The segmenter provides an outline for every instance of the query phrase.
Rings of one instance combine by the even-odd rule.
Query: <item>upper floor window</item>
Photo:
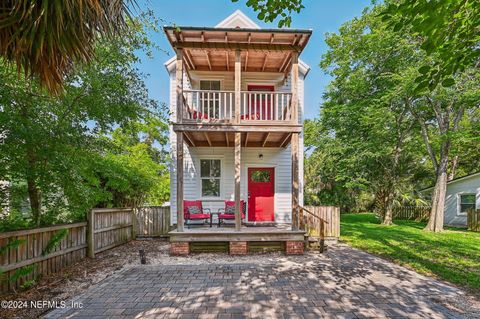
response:
[[[208,114],[208,118],[219,118],[220,100],[220,94],[215,92],[202,92],[200,96],[201,102],[201,113]],[[220,91],[220,81],[216,80],[200,80],[200,89],[204,91]]]
[[[476,202],[475,204],[476,199],[476,195],[474,194],[460,194],[459,197],[459,213],[464,214],[466,214],[469,209],[475,209],[476,207]]]
[[[201,159],[200,162],[201,191],[202,197],[220,197],[220,192],[221,170],[221,161],[218,159]]]
[[[216,90],[216,91],[220,90],[220,81],[216,80],[201,80],[200,83],[200,89],[203,90]]]

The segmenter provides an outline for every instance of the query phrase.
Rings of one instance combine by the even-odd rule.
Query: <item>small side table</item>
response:
[[[210,228],[212,227],[213,223],[213,215],[217,215],[217,221],[218,219],[218,215],[222,212],[218,212],[218,211],[216,212],[211,212],[210,215]]]

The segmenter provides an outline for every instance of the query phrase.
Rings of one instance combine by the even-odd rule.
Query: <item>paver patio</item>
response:
[[[460,314],[448,309],[437,301],[442,298],[455,298],[463,294],[461,290],[393,264],[379,258],[341,244],[322,255],[312,253],[302,256],[278,256],[274,258],[259,256],[255,260],[250,257],[231,257],[231,262],[212,260],[212,264],[190,264],[170,265],[151,265],[131,267],[89,289],[85,294],[79,296],[73,300],[83,303],[83,309],[58,309],[46,314],[46,318],[215,318],[463,318]]]

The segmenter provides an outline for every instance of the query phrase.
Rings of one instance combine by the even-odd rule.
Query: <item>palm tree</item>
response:
[[[126,26],[126,17],[130,17],[127,3],[132,0],[0,0],[0,61],[16,63],[18,73],[23,73],[27,76],[36,76],[42,85],[54,94],[61,91],[64,77],[71,69],[74,62],[88,62],[93,58],[94,42],[100,36],[110,36],[116,34]]]

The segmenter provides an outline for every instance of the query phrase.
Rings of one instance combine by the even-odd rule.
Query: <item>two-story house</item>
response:
[[[287,229],[298,236],[298,207],[303,203],[303,136],[304,80],[310,68],[298,58],[311,37],[312,30],[276,29],[262,29],[239,10],[214,27],[164,26],[165,34],[177,55],[164,64],[170,76],[170,141],[172,158],[171,175],[171,221],[178,226],[171,234],[171,242],[208,240],[207,235],[198,240],[193,234],[204,233],[212,234],[220,232],[229,238],[251,230],[250,226],[292,225]],[[230,223],[236,227],[215,226],[229,208],[227,202],[232,203],[230,218],[225,217],[225,224]],[[183,227],[186,223],[191,225],[205,221],[208,229],[196,227]],[[190,210],[191,201],[201,202],[201,207]],[[195,220],[195,213],[205,213],[204,219]]]

